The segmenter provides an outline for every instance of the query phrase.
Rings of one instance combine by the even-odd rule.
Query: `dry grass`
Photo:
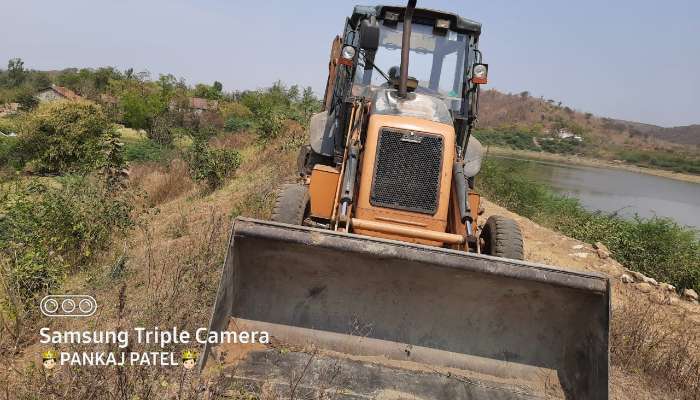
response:
[[[216,148],[237,149],[236,150],[244,148],[249,146],[257,140],[257,136],[255,134],[248,132],[242,132],[236,133],[222,135],[210,139],[209,143],[211,147]]]
[[[238,173],[221,189],[206,195],[190,196],[198,188],[188,177],[186,164],[176,159],[170,165],[144,164],[132,166],[130,177],[132,188],[145,192],[151,209],[144,215],[126,243],[118,243],[104,258],[103,267],[95,267],[69,279],[64,290],[95,295],[100,306],[98,314],[88,320],[49,320],[37,315],[28,331],[36,333],[39,326],[48,326],[55,330],[97,330],[130,329],[135,326],[154,327],[174,327],[193,332],[200,327],[207,326],[210,312],[215,298],[232,217],[239,215],[267,218],[271,211],[274,191],[281,182],[289,179],[294,167],[300,135],[284,136],[263,144],[250,135],[245,134],[215,139],[216,146],[239,148],[244,158]],[[147,399],[154,398],[209,399],[222,398],[223,394],[208,390],[212,382],[198,376],[184,373],[182,368],[114,367],[81,368],[64,366],[56,373],[48,374],[42,369],[38,355],[46,349],[33,334],[33,343],[24,343],[20,353],[0,353],[0,375],[0,399]],[[155,351],[161,349],[134,345],[130,351]],[[90,345],[88,351],[111,350]],[[168,349],[179,353],[183,348],[173,347]]]
[[[644,380],[652,382],[658,387],[662,387],[675,398],[700,400],[700,328],[684,314],[672,312],[644,301],[626,301],[614,309],[611,327],[611,359],[613,364],[633,374],[645,376]]]
[[[142,188],[146,193],[148,201],[151,205],[159,205],[175,199],[184,194],[188,193],[194,189],[196,185],[190,178],[188,172],[188,168],[185,162],[179,159],[174,159],[166,166],[155,163],[150,163],[138,164],[132,167],[130,171],[130,182],[136,187]]]

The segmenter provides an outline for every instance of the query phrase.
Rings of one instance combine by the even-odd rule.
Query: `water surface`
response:
[[[658,216],[671,218],[683,225],[700,228],[700,184],[682,181],[619,169],[559,164],[539,161],[515,159],[506,157],[490,156],[504,164],[516,165],[529,178],[546,183],[559,193],[579,199],[582,205],[589,210],[599,210],[609,212],[616,212],[625,217],[631,217],[635,214],[645,217]]]

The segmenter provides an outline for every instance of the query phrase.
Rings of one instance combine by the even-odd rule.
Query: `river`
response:
[[[540,161],[516,159],[507,157],[491,156],[500,163],[516,165],[528,178],[548,184],[558,193],[577,198],[586,209],[616,212],[624,217],[631,217],[637,214],[642,217],[658,216],[671,218],[680,224],[700,229],[700,184],[682,181],[619,169],[560,164]]]

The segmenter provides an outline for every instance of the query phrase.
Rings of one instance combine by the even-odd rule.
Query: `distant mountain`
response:
[[[680,126],[667,128],[654,125],[621,120],[613,120],[616,122],[627,127],[627,130],[634,131],[666,141],[681,144],[700,145],[700,124],[696,124],[685,126]]]

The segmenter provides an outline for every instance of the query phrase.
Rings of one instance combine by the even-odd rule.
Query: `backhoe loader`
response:
[[[610,287],[606,277],[523,261],[523,239],[517,222],[497,215],[482,222],[480,195],[474,190],[483,155],[481,144],[471,134],[477,119],[480,86],[487,83],[488,68],[478,47],[482,25],[452,13],[416,8],[416,0],[409,0],[407,6],[356,6],[342,33],[333,40],[322,112],[311,117],[308,145],[300,150],[298,182],[281,187],[271,221],[235,219],[209,330],[266,330],[274,337],[275,346],[250,349],[237,358],[232,378],[252,384],[274,386],[278,397],[299,398],[299,387],[322,398],[333,387],[343,387],[333,398],[422,399],[522,399],[539,398],[608,399],[608,346]],[[201,369],[215,346],[208,344],[200,361]],[[320,383],[333,370],[334,384]],[[217,360],[226,359],[218,349]]]

